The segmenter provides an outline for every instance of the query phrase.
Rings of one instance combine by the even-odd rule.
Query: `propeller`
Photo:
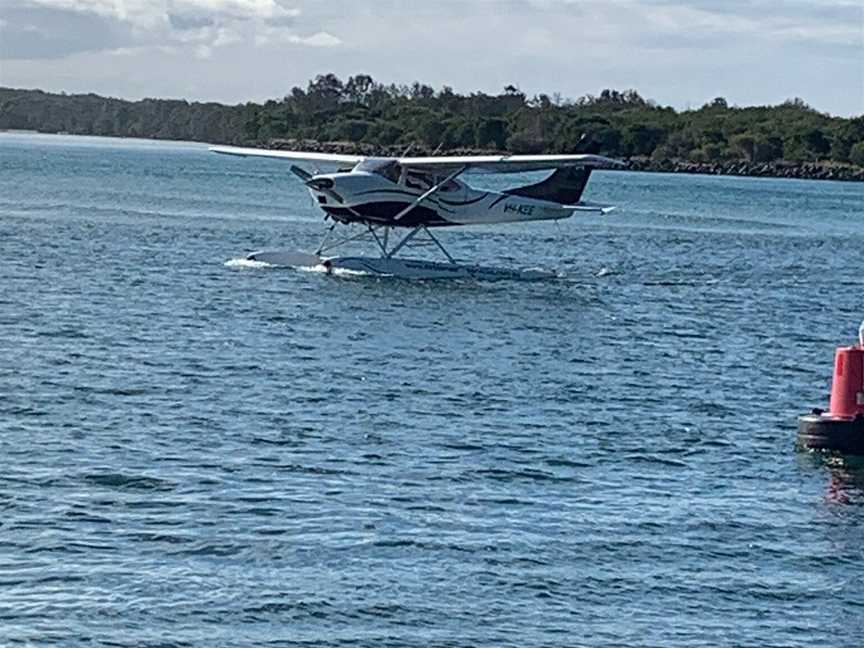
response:
[[[301,179],[304,183],[313,177],[309,172],[302,168],[296,165],[291,165],[290,171]]]
[[[312,177],[312,175],[304,169],[296,165],[292,165],[289,170],[300,179],[305,184],[306,181]],[[311,192],[308,196],[311,207],[317,207],[318,204]],[[329,217],[329,214],[325,213],[324,220],[327,221]]]

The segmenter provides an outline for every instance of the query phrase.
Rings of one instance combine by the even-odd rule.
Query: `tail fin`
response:
[[[587,183],[593,167],[587,166],[583,167],[565,167],[557,169],[547,178],[537,183],[507,190],[502,193],[516,195],[568,205],[574,205],[578,203]]]

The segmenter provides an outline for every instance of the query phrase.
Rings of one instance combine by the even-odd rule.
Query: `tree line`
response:
[[[620,158],[644,157],[656,160],[683,160],[699,163],[742,161],[753,163],[788,163],[831,162],[864,166],[864,116],[841,118],[821,113],[796,98],[775,106],[736,107],[719,97],[697,109],[680,112],[642,97],[635,91],[605,90],[573,100],[544,94],[529,97],[512,84],[496,95],[482,93],[460,94],[446,86],[438,90],[417,81],[411,85],[382,84],[363,74],[343,80],[330,73],[311,79],[306,88],[294,87],[283,99],[233,105],[158,99],[129,101],[90,94],[56,94],[35,90],[0,88],[0,129],[23,129],[44,132],[199,141],[224,144],[267,146],[277,139],[332,141],[377,147],[406,147],[411,145],[430,150],[493,150],[517,153],[567,153],[586,148],[586,134],[592,151]]]

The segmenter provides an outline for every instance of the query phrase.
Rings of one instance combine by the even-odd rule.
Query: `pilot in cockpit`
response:
[[[405,179],[405,184],[407,187],[417,189],[423,191],[430,189],[432,185],[426,176],[417,173],[407,172]]]

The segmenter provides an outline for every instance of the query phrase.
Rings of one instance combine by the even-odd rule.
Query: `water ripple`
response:
[[[318,218],[278,164],[216,160],[195,145],[159,145],[0,135],[0,252],[4,260],[0,301],[0,447],[5,461],[0,480],[0,624],[4,645],[111,646],[765,646],[860,645],[864,636],[864,464],[849,458],[794,453],[795,415],[825,403],[833,346],[851,339],[863,308],[858,295],[862,190],[858,185],[620,173],[592,175],[592,199],[622,205],[613,218],[440,233],[459,257],[562,269],[567,279],[547,284],[417,283],[331,277],[225,262],[269,245],[314,249],[320,235]],[[851,296],[814,302],[814,295]]]

